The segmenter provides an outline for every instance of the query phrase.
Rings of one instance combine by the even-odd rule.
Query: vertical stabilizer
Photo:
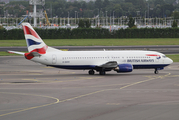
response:
[[[29,52],[38,52],[40,54],[45,54],[48,47],[40,37],[29,23],[22,23],[24,33],[28,49]]]

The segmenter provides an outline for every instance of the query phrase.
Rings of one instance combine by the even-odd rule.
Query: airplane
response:
[[[44,42],[29,23],[24,22],[22,24],[25,37],[28,49],[28,53],[19,52],[15,51],[7,51],[10,53],[14,53],[19,54],[25,56],[26,59],[35,62],[40,63],[44,65],[63,69],[84,70],[89,70],[88,74],[94,76],[95,72],[99,72],[100,75],[105,75],[107,71],[108,72],[113,70],[117,72],[118,73],[131,72],[135,69],[154,69],[154,73],[158,75],[158,70],[162,70],[165,67],[173,63],[173,60],[165,56],[164,54],[154,51],[129,50],[123,51],[124,50],[118,51],[67,51],[63,51],[47,46]]]

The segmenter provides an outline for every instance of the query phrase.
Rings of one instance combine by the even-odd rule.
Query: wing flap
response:
[[[96,67],[107,68],[116,68],[118,65],[116,61],[110,61],[108,62],[98,66]]]

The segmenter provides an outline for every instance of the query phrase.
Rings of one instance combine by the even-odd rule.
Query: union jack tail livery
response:
[[[41,56],[46,54],[48,50],[48,52],[50,52],[61,51],[51,47],[48,47],[40,37],[29,23],[22,23],[22,25],[26,41],[28,50],[28,53],[24,53],[15,51],[8,51],[9,53],[13,53],[17,54],[24,55],[26,59],[31,60],[32,58]]]
[[[28,49],[28,50],[30,53],[33,52],[38,52],[40,54],[45,54],[48,47],[43,41],[40,37],[32,27],[29,23],[22,23],[24,33]]]

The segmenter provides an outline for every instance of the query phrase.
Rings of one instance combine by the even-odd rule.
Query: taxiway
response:
[[[131,73],[123,74],[119,74],[115,72],[110,72],[103,76],[96,74],[92,76],[88,75],[88,71],[79,71],[58,69],[44,66],[27,60],[20,56],[12,56],[10,57],[0,57],[0,119],[5,120],[45,120],[178,120],[179,116],[178,112],[179,110],[179,63],[174,63],[166,68],[158,74],[153,74],[154,70],[135,70]]]

